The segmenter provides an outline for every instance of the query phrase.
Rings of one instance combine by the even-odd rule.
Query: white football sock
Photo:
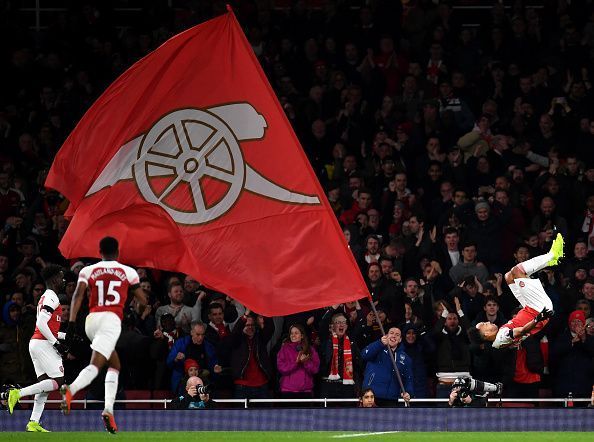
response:
[[[98,374],[99,371],[97,367],[91,364],[90,364],[81,371],[76,379],[72,383],[69,387],[73,397],[77,392],[86,387],[93,381]]]
[[[49,393],[43,392],[35,395],[32,413],[30,419],[32,421],[39,422],[39,421],[44,409],[45,403],[48,397]]]
[[[105,380],[105,410],[113,415],[113,409],[118,386],[119,371],[113,368],[109,368],[106,375]]]
[[[39,393],[45,393],[57,390],[59,387],[57,383],[54,379],[46,379],[37,383],[21,389],[20,392],[21,397],[26,396],[35,395]]]
[[[41,412],[42,414],[45,407],[45,402],[50,393],[37,393],[35,396],[35,402],[33,402],[33,410],[31,413],[31,420],[39,423],[39,419],[41,419]]]
[[[523,262],[519,264],[524,270],[525,273],[529,276],[538,271],[546,267],[548,262],[553,258],[553,253],[549,252],[548,253],[541,255],[535,257]]]

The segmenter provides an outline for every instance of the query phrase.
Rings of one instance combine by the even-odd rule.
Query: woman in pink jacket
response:
[[[320,363],[318,355],[314,347],[310,345],[304,327],[299,324],[294,324],[289,329],[289,337],[283,343],[277,357],[277,367],[280,374],[280,392],[282,398],[309,398],[313,397],[313,377],[318,372]]]

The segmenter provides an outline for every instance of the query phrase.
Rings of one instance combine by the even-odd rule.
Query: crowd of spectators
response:
[[[589,397],[594,381],[594,107],[590,74],[594,52],[594,10],[588,1],[549,0],[536,9],[521,1],[497,2],[479,18],[479,27],[464,26],[450,2],[418,0],[254,1],[230,2],[322,185],[369,288],[387,336],[382,336],[367,299],[280,318],[265,318],[247,310],[229,295],[206,289],[192,277],[139,267],[142,287],[150,294],[149,306],[128,305],[117,350],[122,360],[121,389],[169,389],[181,404],[204,408],[208,398],[197,393],[196,385],[212,384],[214,397],[354,397],[371,386],[379,403],[397,399],[400,392],[381,353],[384,347],[394,348],[411,397],[448,397],[454,373],[468,373],[484,381],[505,383],[504,395],[520,397],[540,395]],[[170,36],[225,11],[223,1],[194,0],[168,7],[166,1],[150,1],[130,23],[115,25],[113,6],[107,2],[75,2],[66,12],[56,13],[42,31],[30,31],[13,3],[2,2],[0,62],[4,80],[0,84],[0,383],[28,384],[35,380],[27,345],[35,324],[36,305],[44,289],[38,271],[51,261],[68,268],[62,306],[66,318],[79,271],[89,260],[64,261],[57,246],[68,225],[63,215],[68,201],[42,186],[53,157],[82,114],[119,74]],[[557,312],[543,332],[524,341],[518,349],[494,350],[489,343],[469,340],[466,329],[483,320],[503,325],[519,306],[501,276],[512,266],[547,250],[557,230],[566,238],[566,260],[538,274]],[[70,382],[89,359],[88,342],[74,344],[64,363],[66,382]],[[102,391],[100,384],[88,390],[89,397]],[[80,334],[84,336],[83,316],[79,315]]]

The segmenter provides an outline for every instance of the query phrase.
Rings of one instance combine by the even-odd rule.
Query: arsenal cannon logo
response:
[[[87,192],[87,197],[121,180],[134,179],[141,195],[146,201],[160,206],[180,225],[200,225],[216,220],[232,209],[244,190],[272,199],[293,204],[317,205],[321,203],[316,195],[308,195],[282,187],[262,175],[245,162],[240,142],[264,139],[267,126],[266,120],[248,103],[235,103],[205,109],[187,108],[173,111],[160,119],[145,133],[122,146]],[[208,193],[205,188],[217,189]]]

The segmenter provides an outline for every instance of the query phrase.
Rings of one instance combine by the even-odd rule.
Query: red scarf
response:
[[[224,323],[220,324],[215,324],[215,328],[216,327],[220,338],[222,338],[226,337],[229,333],[228,329],[227,328]]]
[[[351,347],[350,340],[347,335],[344,335],[343,348],[343,384],[354,384],[353,375],[353,369]],[[338,367],[338,337],[334,332],[332,335],[332,348],[333,350],[330,375],[328,377],[329,380],[340,380],[340,377]]]
[[[433,83],[437,85],[439,77],[441,71],[440,70],[441,64],[442,66],[442,61],[440,60],[436,62],[432,60],[429,60],[426,71],[427,73],[427,79]]]

